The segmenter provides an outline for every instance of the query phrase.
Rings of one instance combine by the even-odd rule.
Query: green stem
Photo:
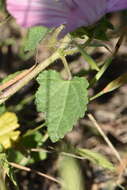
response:
[[[24,76],[25,77],[15,83],[9,87],[3,90],[0,95],[0,104],[3,103],[9,98],[23,87],[28,83],[34,78],[42,71],[50,65],[55,61],[60,58],[59,50],[56,51],[56,52],[44,61],[40,63],[32,70],[31,71],[28,75]],[[70,38],[68,38],[68,36],[64,38],[61,43],[62,44],[59,49],[61,49],[62,52],[66,47],[69,42],[70,44]]]
[[[97,64],[91,56],[89,56],[85,50],[85,46],[86,47],[90,44],[91,40],[92,39],[88,39],[83,46],[79,45],[77,42],[73,41],[73,42],[83,57],[86,62],[90,65],[91,69],[98,71],[99,71],[99,68]]]
[[[60,56],[60,57],[64,65],[66,72],[68,76],[68,80],[71,80],[72,78],[72,74],[71,74],[69,66],[65,57],[64,52],[60,50],[59,52]]]
[[[3,180],[3,179],[0,178],[0,190],[7,190],[6,186]]]
[[[27,75],[21,80],[20,80],[16,83],[10,87],[6,89],[2,92],[1,91],[0,99],[0,103],[3,103],[4,102],[10,97],[23,87],[30,81],[34,78],[43,70],[51,64],[56,60],[59,58],[59,53],[57,52],[55,52],[52,56],[47,59],[36,66],[35,69],[34,69]]]
[[[124,29],[121,35],[116,44],[115,49],[111,57],[107,59],[104,63],[104,64],[101,68],[99,72],[98,70],[98,72],[93,79],[90,84],[89,87],[90,88],[99,80],[110,65],[111,64],[113,59],[114,59],[117,54],[122,43],[125,35],[126,34]],[[96,95],[90,99],[92,100],[98,97],[98,95],[96,96]]]
[[[7,190],[7,188],[5,183],[4,172],[1,165],[0,166],[0,190]]]
[[[65,56],[70,55],[72,55],[80,52],[79,51],[77,48],[72,48],[74,49],[65,50],[64,53]]]
[[[105,61],[105,62],[103,66],[101,68],[99,72],[98,70],[98,72],[95,76],[90,83],[89,88],[91,88],[101,77],[110,65],[112,63],[113,57],[109,58]]]

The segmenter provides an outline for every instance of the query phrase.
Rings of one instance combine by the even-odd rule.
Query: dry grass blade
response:
[[[114,154],[120,163],[122,163],[122,160],[118,152],[113,145],[106,135],[105,135],[103,131],[95,119],[91,114],[88,114],[88,117],[93,124],[99,132],[104,139],[105,141],[111,149]]]
[[[44,177],[48,179],[61,185],[61,182],[53,177],[38,171],[32,169],[28,167],[24,166],[11,162],[8,163],[11,165],[11,166],[16,168],[22,170],[29,172],[32,172],[42,177]]]

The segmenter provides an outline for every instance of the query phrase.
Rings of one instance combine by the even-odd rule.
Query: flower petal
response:
[[[49,27],[56,27],[62,24],[66,24],[66,17],[68,9],[68,8],[65,3],[61,2],[63,1],[49,0],[17,0],[19,1],[13,0],[7,0],[7,8],[11,15],[13,15],[16,19],[19,24],[25,27],[29,27],[37,25],[41,25]]]
[[[61,34],[61,36],[62,36],[74,30],[79,27],[83,26],[87,26],[92,24],[96,22],[103,16],[108,12],[116,11],[119,10],[127,8],[127,0],[16,0],[7,0],[7,8],[10,13],[14,16],[19,24],[25,27],[29,27],[39,25],[41,25],[49,27],[57,27],[63,24],[65,25],[65,27]]]
[[[95,0],[97,1],[89,0],[73,0],[74,2],[75,8],[73,5],[73,7],[69,13],[68,17],[68,21],[65,28],[64,29],[60,35],[61,37],[79,27],[83,26],[87,26],[92,24],[99,20],[106,12],[106,0]]]
[[[106,0],[108,1],[107,4],[107,12],[119,11],[120,10],[127,9],[127,0]]]

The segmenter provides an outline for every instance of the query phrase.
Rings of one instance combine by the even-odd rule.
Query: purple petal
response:
[[[61,2],[63,1],[49,0],[11,0],[7,0],[7,8],[11,15],[12,14],[14,16],[19,24],[25,27],[29,27],[37,25],[43,25],[49,27],[56,27],[62,24],[66,24],[66,20],[67,20],[66,16],[67,14],[68,8],[65,3]]]
[[[71,10],[69,14],[68,21],[65,28],[62,32],[60,36],[62,37],[69,32],[70,32],[81,26],[87,26],[92,24],[98,21],[106,12],[106,0],[73,0],[75,5]]]
[[[56,27],[64,23],[67,27],[67,33],[69,28],[69,32],[80,26],[84,25],[86,26],[92,24],[98,20],[99,18],[105,14],[106,0],[54,0],[17,0],[19,1],[13,0],[7,0],[7,8],[10,13],[14,16],[19,24],[25,27],[28,27],[38,25],[43,25],[49,27]]]
[[[120,10],[127,9],[127,0],[106,0],[108,1],[107,4],[107,12],[119,11]]]
[[[81,26],[87,26],[92,24],[96,22],[103,16],[108,12],[116,11],[119,10],[127,8],[127,0],[7,0],[7,8],[11,15],[14,16],[19,24],[25,27],[29,27],[39,25],[41,25],[49,27],[57,27],[64,23],[65,27],[61,34],[61,36],[62,36],[72,31]]]

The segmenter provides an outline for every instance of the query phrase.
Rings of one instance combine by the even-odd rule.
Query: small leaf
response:
[[[124,74],[120,76],[116,79],[111,82],[102,90],[104,94],[105,93],[110,92],[114,90],[127,83],[127,73],[124,73]]]
[[[10,165],[7,159],[7,157],[5,153],[0,153],[0,168],[3,170],[1,171],[0,169],[0,173],[3,171],[2,175],[3,174],[5,177],[7,175],[13,183],[17,188],[18,190],[17,182],[16,182],[14,174],[13,169]]]
[[[107,93],[117,89],[118,88],[127,83],[127,73],[125,73],[123,74],[114,80],[109,83],[106,87],[94,96],[90,99],[92,100],[101,96]]]
[[[85,34],[86,35],[90,38],[98,39],[102,41],[110,40],[109,39],[109,37],[107,35],[107,30],[109,29],[113,30],[114,28],[113,26],[106,17],[104,17],[98,21],[95,25],[93,25],[86,27],[81,27],[76,30],[70,34],[72,34],[72,36],[77,37],[84,38]]]
[[[14,148],[9,148],[7,151],[8,155],[8,159],[10,163],[11,162],[17,163],[21,165],[25,165],[28,164],[28,163],[30,159],[27,155],[25,155],[21,152],[17,150],[12,149]]]
[[[22,144],[27,148],[36,148],[38,146],[42,145],[43,141],[43,135],[38,131],[37,131],[32,134],[28,134],[28,132],[31,133],[29,132],[33,130],[29,130],[27,133],[27,135],[24,135],[22,138]]]
[[[111,49],[109,48],[107,44],[100,42],[93,42],[88,46],[96,48],[97,47],[104,47],[108,52],[112,53]]]
[[[99,153],[86,149],[77,149],[77,151],[76,151],[78,155],[79,155],[87,159],[100,166],[106,169],[113,170],[115,169],[111,162],[108,161],[104,156]]]
[[[30,158],[28,164],[32,164],[46,159],[47,158],[47,154],[45,150],[44,151],[42,150],[38,152],[31,152],[31,160]]]
[[[85,190],[84,177],[83,175],[82,177],[82,173],[79,165],[78,160],[75,159],[70,157],[65,156],[61,158],[60,161],[59,166],[60,164],[59,171],[60,175],[62,179],[62,185],[63,183],[62,190]]]
[[[9,162],[13,162],[24,166],[30,164],[37,162],[41,160],[42,160],[46,159],[47,155],[46,151],[42,149],[42,150],[40,149],[39,151],[31,152],[30,149],[26,149],[24,150],[28,150],[29,154],[27,156],[25,152],[24,154],[22,150],[22,152],[18,150],[13,150],[15,149],[11,148],[7,150],[7,153]],[[24,148],[26,148],[25,146]]]
[[[99,68],[97,64],[91,56],[87,54],[87,53],[80,45],[76,43],[76,47],[77,46],[85,61],[89,63],[88,64],[92,67],[90,68],[97,71],[99,71]]]
[[[36,94],[36,100],[37,110],[46,114],[46,121],[49,135],[52,141],[55,142],[59,140],[61,138],[63,138],[66,133],[72,130],[73,125],[76,123],[79,118],[83,117],[87,108],[88,98],[88,94],[87,90],[88,84],[87,80],[84,78],[75,77],[71,80],[66,80],[66,81],[61,79],[59,73],[49,70],[51,71],[45,71],[41,73],[37,79],[37,80],[40,85],[40,86]]]
[[[24,51],[30,51],[36,49],[36,48],[38,44],[46,35],[50,30],[48,28],[40,26],[35,26],[37,27],[31,27],[33,28],[29,29],[27,41],[26,39],[25,44]]]

